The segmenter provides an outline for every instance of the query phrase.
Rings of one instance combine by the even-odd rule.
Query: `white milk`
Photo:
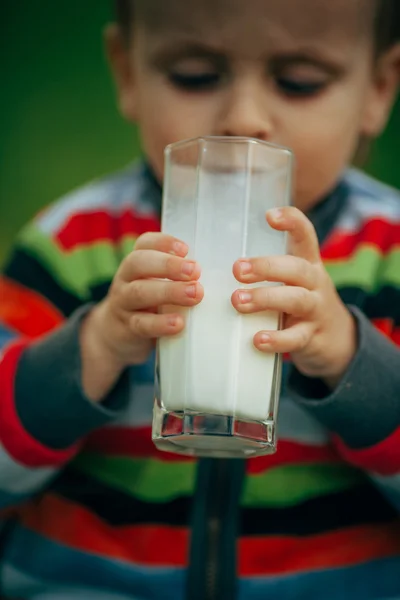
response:
[[[178,411],[187,410],[212,414],[236,416],[245,420],[267,421],[270,414],[270,403],[275,361],[275,355],[265,355],[254,348],[253,341],[254,334],[263,329],[276,330],[278,325],[278,313],[266,313],[255,315],[239,315],[223,301],[217,301],[210,295],[201,305],[192,310],[188,322],[188,327],[184,333],[174,338],[163,338],[159,344],[160,360],[161,397],[164,407],[169,411]]]
[[[231,305],[231,295],[236,289],[255,286],[242,286],[232,275],[232,265],[238,258],[285,253],[285,236],[269,227],[265,219],[265,211],[274,206],[272,198],[278,193],[274,186],[280,185],[279,173],[258,181],[253,175],[251,191],[243,175],[202,174],[197,191],[198,201],[184,194],[174,199],[168,198],[168,210],[163,213],[163,230],[188,243],[191,257],[199,261],[202,268],[201,282],[204,287],[205,296],[200,305],[194,308],[181,310],[186,319],[186,330],[177,337],[161,339],[158,346],[159,356],[161,400],[166,411],[181,411],[185,410],[222,415],[231,415],[247,420],[265,421],[270,417],[270,404],[276,356],[255,350],[252,337],[260,330],[276,330],[279,325],[279,313],[270,312],[248,315],[240,315]],[[271,285],[266,282],[258,285]]]

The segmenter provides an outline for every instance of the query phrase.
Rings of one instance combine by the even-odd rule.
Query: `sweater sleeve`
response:
[[[355,308],[350,308],[356,320],[358,329],[358,351],[338,387],[331,393],[321,380],[304,377],[293,367],[289,379],[289,387],[291,395],[327,427],[340,454],[349,463],[364,470],[381,489],[391,502],[400,510],[400,348],[394,343],[398,334],[393,330],[385,335],[375,327],[371,323],[361,311]]]
[[[91,306],[90,292],[82,283],[77,294],[76,280],[83,275],[74,272],[57,247],[51,252],[46,251],[52,243],[50,239],[45,239],[46,252],[41,252],[41,245],[31,244],[32,236],[31,232],[26,236],[22,235],[12,256],[0,277],[0,509],[12,507],[41,491],[66,463],[74,457],[87,434],[114,419],[125,406],[128,399],[129,373],[125,374],[103,403],[93,404],[85,395],[81,385],[81,361],[79,341],[79,326]]]

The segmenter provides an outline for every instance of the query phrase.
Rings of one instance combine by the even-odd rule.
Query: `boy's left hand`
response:
[[[267,310],[278,311],[284,313],[284,329],[280,331],[261,331],[254,336],[254,344],[261,352],[276,353],[290,353],[292,361],[300,372],[307,376],[321,378],[332,388],[336,387],[357,351],[357,336],[355,320],[341,300],[321,260],[318,241],[314,227],[305,215],[293,206],[267,212],[267,221],[273,229],[289,232],[290,255],[276,256],[238,260],[234,265],[233,272],[237,280],[245,284],[267,281],[272,282],[282,282],[284,286],[262,287],[235,291],[232,297],[232,303],[239,312],[247,314]]]

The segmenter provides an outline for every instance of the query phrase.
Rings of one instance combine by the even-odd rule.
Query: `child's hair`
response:
[[[377,11],[375,25],[376,47],[377,54],[389,48],[398,41],[400,41],[400,0],[374,0],[377,4]],[[129,38],[130,27],[134,17],[134,6],[135,0],[113,0],[114,8],[118,23],[125,37]]]
[[[375,25],[376,47],[378,53],[388,49],[397,42],[400,41],[400,0],[378,0],[376,19]]]

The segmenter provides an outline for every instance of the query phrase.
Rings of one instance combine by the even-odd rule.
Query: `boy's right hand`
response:
[[[200,267],[196,262],[184,259],[189,250],[186,244],[168,235],[159,233],[146,233],[137,239],[134,251],[123,260],[114,278],[106,298],[94,308],[83,323],[81,331],[81,342],[83,373],[83,385],[86,395],[95,402],[105,397],[117,380],[124,369],[128,366],[145,362],[153,349],[155,340],[160,337],[174,335],[181,332],[185,325],[183,317],[174,307],[193,307],[203,299],[203,289],[198,280],[200,276]],[[158,309],[169,306],[160,313]]]

